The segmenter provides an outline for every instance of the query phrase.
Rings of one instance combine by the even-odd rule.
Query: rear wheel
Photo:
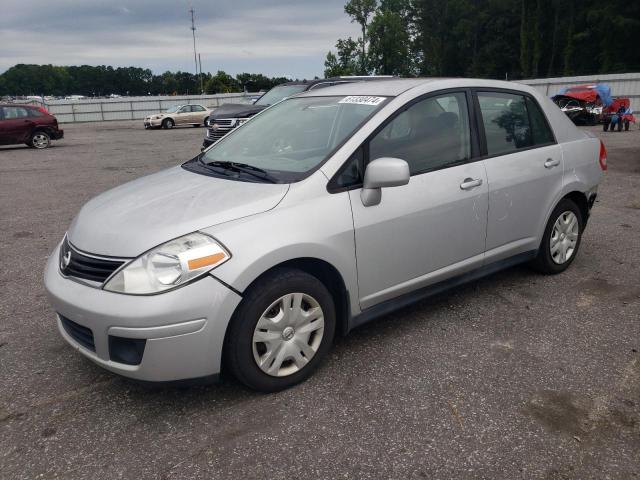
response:
[[[624,129],[625,131],[629,131],[630,123],[627,119],[624,123]]]
[[[172,129],[175,125],[174,121],[172,119],[168,118],[168,119],[163,120],[162,124],[162,128],[167,129]]]
[[[532,263],[532,267],[543,274],[557,274],[567,269],[577,254],[580,245],[583,229],[583,221],[581,212],[576,203],[566,197],[560,201],[554,210],[546,226],[545,231],[537,256]]]
[[[335,309],[332,296],[322,282],[315,277],[299,270],[283,269],[269,274],[250,288],[233,317],[227,336],[224,362],[238,380],[254,390],[272,392],[288,388],[308,378],[319,365],[331,347],[335,330]]]
[[[29,145],[33,147],[33,148],[42,149],[49,147],[51,142],[50,137],[46,132],[42,131],[35,131],[31,136],[29,141]]]

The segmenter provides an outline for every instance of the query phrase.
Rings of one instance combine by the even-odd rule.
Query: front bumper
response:
[[[211,145],[215,143],[216,142],[205,137],[204,141],[203,139],[203,144],[201,150],[203,150],[207,148]]]
[[[59,246],[50,256],[45,271],[45,285],[50,302],[58,315],[57,321],[60,333],[66,341],[81,353],[104,368],[121,375],[140,380],[156,382],[183,380],[210,376],[220,373],[223,342],[228,323],[241,297],[209,275],[197,281],[171,291],[155,295],[140,296],[119,294],[88,286],[62,276],[58,268]],[[108,341],[114,337],[146,340],[140,364],[132,365],[112,360]],[[92,331],[94,346],[94,351],[75,338],[64,328],[61,316]]]
[[[162,119],[157,119],[145,118],[144,121],[144,126],[147,127],[160,127],[162,124]]]

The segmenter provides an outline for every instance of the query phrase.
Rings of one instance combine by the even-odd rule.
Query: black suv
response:
[[[278,85],[267,92],[252,104],[224,104],[214,110],[206,121],[207,131],[203,143],[202,150],[213,144],[229,132],[269,106],[293,95],[309,90],[331,86],[344,83],[394,78],[389,76],[345,76],[332,78],[289,82]]]

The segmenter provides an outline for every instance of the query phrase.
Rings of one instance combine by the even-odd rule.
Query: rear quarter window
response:
[[[554,136],[543,112],[539,105],[532,99],[526,96],[526,103],[531,123],[532,139],[534,145],[544,145],[555,142]]]

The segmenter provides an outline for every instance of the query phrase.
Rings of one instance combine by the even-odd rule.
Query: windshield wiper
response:
[[[273,183],[279,183],[278,179],[270,174],[265,170],[258,167],[242,163],[215,160],[209,162],[205,162],[201,160],[204,165],[211,166],[247,174],[260,179]]]

